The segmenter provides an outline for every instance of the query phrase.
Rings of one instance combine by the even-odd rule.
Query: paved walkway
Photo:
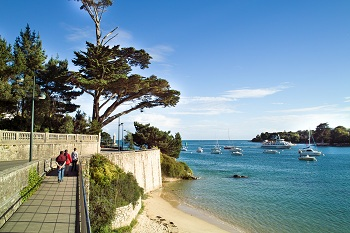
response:
[[[57,169],[48,174],[43,181],[39,189],[25,202],[19,208],[0,230],[0,232],[28,232],[45,233],[50,232],[61,233],[70,233],[79,232],[79,214],[77,174],[70,174],[70,176],[65,176],[63,182],[59,183],[57,181]]]

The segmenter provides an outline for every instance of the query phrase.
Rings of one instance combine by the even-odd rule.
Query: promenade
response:
[[[46,233],[50,232],[61,233],[69,233],[80,232],[79,225],[79,218],[78,185],[77,172],[71,172],[69,176],[65,176],[63,182],[58,183],[57,178],[57,170],[54,170],[47,174],[40,187],[28,200],[24,202],[0,230],[0,232],[29,232]],[[0,164],[4,165],[3,162]]]

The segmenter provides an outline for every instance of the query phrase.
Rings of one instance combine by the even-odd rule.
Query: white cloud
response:
[[[268,88],[262,89],[264,88],[261,88],[257,89],[245,89],[231,90],[226,92],[228,93],[224,96],[235,99],[250,98],[261,98],[270,95],[272,95],[283,90],[280,88]]]
[[[304,108],[290,109],[281,110],[271,111],[268,112],[278,112],[289,113],[296,112],[294,113],[301,112],[320,112],[320,110],[325,111],[325,110],[330,111],[335,111],[336,105],[320,105],[322,106],[306,107]]]
[[[171,47],[167,45],[158,45],[145,49],[151,56],[153,58],[152,60],[153,62],[157,62],[161,63],[166,61],[166,57],[174,51],[175,50]]]

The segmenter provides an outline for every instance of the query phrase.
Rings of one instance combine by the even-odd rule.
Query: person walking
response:
[[[58,170],[58,183],[63,182],[64,175],[65,171],[65,167],[67,158],[64,154],[64,151],[60,151],[59,157],[58,155],[56,158],[56,162]]]
[[[64,152],[64,156],[65,155],[67,159],[66,160],[66,165],[67,167],[66,172],[66,176],[68,176],[69,172],[69,167],[72,161],[71,155],[69,154],[67,148]]]
[[[74,148],[73,152],[71,153],[72,161],[72,168],[71,170],[77,171],[78,154],[78,152],[76,150],[78,149]]]

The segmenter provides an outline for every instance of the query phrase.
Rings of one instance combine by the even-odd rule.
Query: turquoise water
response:
[[[202,178],[194,181],[183,181],[172,184],[174,192],[185,202],[190,205],[206,211],[224,221],[244,229],[248,232],[270,233],[274,232],[283,233],[298,232],[302,233],[319,232],[350,232],[350,147],[318,147],[326,155],[317,157],[317,161],[299,161],[297,150],[305,145],[295,145],[292,149],[282,150],[280,154],[264,154],[259,144],[240,140],[231,143],[242,148],[244,156],[232,156],[229,151],[223,149],[223,154],[210,154],[210,149],[215,145],[217,141],[187,141],[188,151],[182,151],[179,160],[187,163],[191,168],[196,176]],[[231,178],[233,174],[245,175],[250,178],[238,179]],[[204,153],[197,153],[196,149],[200,146],[204,148]],[[229,141],[219,141],[219,145],[229,145]]]

